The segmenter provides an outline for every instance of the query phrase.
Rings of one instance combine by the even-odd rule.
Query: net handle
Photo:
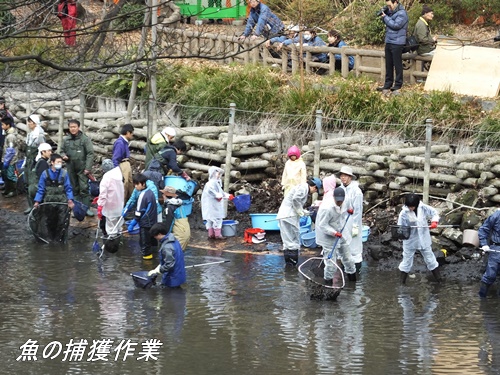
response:
[[[335,249],[338,243],[341,238],[342,237],[337,237],[337,238],[327,258],[327,259],[331,259],[333,255]],[[351,215],[349,212],[346,220],[341,230],[340,229],[340,233],[342,233],[347,224],[348,221],[351,216]]]

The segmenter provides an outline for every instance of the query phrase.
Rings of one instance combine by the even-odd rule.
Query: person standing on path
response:
[[[396,95],[403,86],[403,66],[402,59],[403,49],[406,43],[407,30],[409,21],[407,13],[403,5],[399,3],[399,0],[386,0],[386,7],[381,13],[381,17],[386,26],[385,43],[385,81],[383,86],[376,89],[387,95],[392,90]]]

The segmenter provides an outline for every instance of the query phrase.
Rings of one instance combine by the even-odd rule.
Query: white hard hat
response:
[[[174,128],[170,127],[167,127],[162,130],[162,132],[165,136],[166,135],[173,137],[177,136],[176,135],[176,132]]]
[[[33,114],[28,117],[28,118],[37,125],[40,125],[40,116],[35,114]]]

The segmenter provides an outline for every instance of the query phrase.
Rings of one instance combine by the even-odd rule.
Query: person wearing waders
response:
[[[350,202],[354,211],[352,216],[345,227],[344,233],[351,232],[352,240],[349,247],[356,266],[356,270],[359,271],[361,267],[363,258],[362,250],[363,250],[362,236],[360,231],[362,230],[363,200],[363,193],[359,187],[359,183],[355,181],[356,177],[353,173],[352,168],[344,165],[339,172],[339,177],[341,181],[341,187],[346,191],[346,200]]]
[[[24,213],[28,215],[31,211],[36,193],[38,189],[38,184],[42,173],[50,167],[49,163],[52,152],[52,148],[50,144],[46,143],[43,143],[38,146],[38,153],[35,158],[35,162],[29,175],[28,187],[28,191],[29,211],[27,209]]]
[[[147,140],[145,147],[145,155],[146,153],[145,161],[145,165],[149,165],[150,161],[154,158],[156,154],[160,151],[166,146],[172,143],[176,135],[175,129],[171,127],[165,127],[162,131],[155,134]]]
[[[499,265],[500,261],[500,210],[498,210],[490,216],[489,216],[479,229],[478,234],[481,251],[488,252],[488,260],[486,269],[481,279],[479,294],[480,297],[485,298],[491,285],[495,282],[498,270],[500,269]]]
[[[333,285],[333,280],[334,272],[336,268],[332,261],[335,257],[327,261],[334,244],[337,245],[334,251],[340,258],[350,281],[356,281],[356,271],[354,259],[352,258],[349,247],[352,237],[350,231],[341,231],[345,223],[352,219],[346,219],[354,213],[349,202],[345,200],[345,190],[339,186],[333,193],[333,200],[324,202],[320,206],[317,214],[315,230],[316,232],[316,243],[323,248],[322,252],[325,266],[324,273],[325,285]]]
[[[40,203],[56,202],[67,203],[67,208],[63,205],[53,205],[45,210],[45,216],[41,225],[47,228],[47,232],[51,234],[51,238],[55,239],[59,237],[59,242],[66,242],[68,221],[65,220],[68,213],[68,208],[73,209],[74,205],[73,198],[73,192],[68,173],[62,169],[63,160],[60,154],[52,154],[50,158],[50,168],[46,170],[41,174],[36,195],[34,201],[33,209],[38,209]]]
[[[208,172],[209,178],[203,189],[201,200],[202,216],[203,220],[206,220],[206,228],[208,232],[208,238],[213,239],[222,240],[226,238],[222,234],[222,225],[223,219],[226,215],[223,199],[228,199],[232,201],[234,199],[234,195],[224,192],[221,179],[224,173],[222,169],[214,166],[210,167]]]
[[[410,236],[407,240],[403,240],[403,259],[399,266],[401,273],[401,283],[405,284],[408,274],[412,268],[415,252],[419,250],[428,268],[439,283],[441,280],[438,268],[439,265],[432,250],[432,242],[429,228],[433,229],[437,227],[439,220],[438,212],[432,207],[421,202],[419,196],[412,193],[405,196],[405,203],[399,215],[397,224],[401,226],[411,226],[417,228],[411,228]],[[431,225],[428,227],[428,217],[431,221]]]
[[[164,223],[157,223],[151,228],[150,232],[151,236],[157,240],[159,244],[159,254],[160,264],[154,269],[148,272],[148,276],[162,275],[161,285],[173,288],[179,287],[186,282],[186,275],[183,250],[179,242],[172,233],[170,233],[168,226]]]
[[[323,182],[318,178],[314,177],[307,180],[307,182],[298,185],[292,188],[284,198],[278,211],[277,218],[279,223],[280,233],[283,244],[284,258],[287,265],[295,266],[298,262],[300,243],[299,231],[300,225],[300,217],[309,216],[309,211],[303,209],[303,207],[307,200],[309,194],[320,191]]]
[[[24,164],[24,181],[29,193],[29,188],[30,182],[34,180],[38,181],[37,176],[32,176],[34,173],[33,168],[36,162],[35,159],[39,152],[38,146],[45,142],[44,132],[41,126],[39,115],[33,114],[28,117],[27,122],[28,127],[30,130],[26,138],[26,156]],[[28,208],[23,212],[28,215],[32,208],[34,196],[27,194]]]
[[[66,163],[67,171],[76,197],[84,204],[89,207],[91,203],[88,182],[94,160],[94,151],[92,142],[80,129],[80,122],[75,119],[69,119],[68,124],[69,136],[64,136],[60,152],[62,158]],[[87,216],[95,216],[90,207],[87,212]]]

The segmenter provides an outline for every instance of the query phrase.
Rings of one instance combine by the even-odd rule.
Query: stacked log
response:
[[[365,194],[365,199],[373,204],[392,196],[406,192],[422,190],[424,174],[425,148],[398,141],[397,137],[384,137],[386,144],[374,144],[373,135],[361,133],[353,135],[320,140],[319,168],[322,174],[338,173],[343,165],[351,166]],[[61,115],[61,103],[54,94],[19,93],[9,92],[6,96],[12,113],[16,116],[16,125],[21,137],[25,138],[27,129],[25,120],[29,113],[38,113],[50,140],[57,144],[61,118],[65,121],[71,118],[83,119],[83,129],[93,142],[98,162],[111,155],[114,142],[119,135],[120,126],[124,124],[126,103],[120,100],[98,98],[94,113],[85,109],[82,117],[80,113],[81,100],[65,100],[64,111]],[[441,197],[464,188],[480,189],[480,195],[484,201],[495,205],[500,202],[500,151],[463,154],[455,154],[448,145],[432,145],[431,150],[430,194]],[[238,127],[232,141],[231,159],[231,188],[237,190],[246,182],[257,182],[269,178],[280,178],[284,161],[282,157],[282,134],[278,128],[275,132],[245,134]],[[177,125],[177,138],[187,142],[188,150],[179,160],[179,165],[195,178],[202,181],[206,180],[209,167],[213,165],[224,167],[226,162],[228,125],[193,126],[180,126],[180,120],[166,116],[158,118],[158,127]],[[140,170],[143,165],[147,131],[147,118],[130,120],[135,129],[135,138],[130,144],[132,158]],[[305,161],[311,175],[313,169],[315,142],[311,141],[302,148]],[[171,110],[172,106],[159,110],[164,113]],[[138,108],[137,113],[145,114],[143,108]]]

